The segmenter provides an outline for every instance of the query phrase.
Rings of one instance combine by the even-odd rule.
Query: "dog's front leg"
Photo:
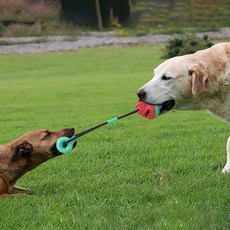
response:
[[[230,136],[228,139],[226,148],[227,152],[227,162],[225,166],[222,171],[222,173],[229,173],[230,171]]]
[[[29,188],[25,188],[17,186],[14,186],[13,189],[14,192],[15,190],[22,191],[31,191],[31,189]]]

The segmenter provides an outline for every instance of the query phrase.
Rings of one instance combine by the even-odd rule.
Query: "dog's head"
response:
[[[194,102],[199,95],[207,89],[208,79],[209,78],[207,70],[202,63],[194,64],[194,60],[187,55],[183,56],[175,57],[168,60],[159,65],[154,71],[154,78],[147,83],[137,91],[137,94],[140,99],[147,103],[161,105],[161,113],[167,112],[173,108],[182,109],[199,109],[197,104]]]
[[[63,129],[56,131],[52,131],[44,129],[29,132],[10,143],[13,149],[13,153],[12,157],[11,162],[15,162],[23,158],[35,163],[37,162],[38,164],[43,162],[51,158],[61,154],[57,149],[56,146],[56,142],[59,138],[64,136],[71,137],[74,135],[74,128],[65,128],[67,129]]]

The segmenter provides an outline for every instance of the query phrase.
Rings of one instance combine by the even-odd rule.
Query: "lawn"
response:
[[[97,130],[79,139],[77,148],[70,153],[49,161],[30,172],[18,181],[17,185],[31,188],[31,197],[22,197],[11,199],[0,200],[0,230],[35,229],[44,230],[73,229],[211,229],[230,229],[229,205],[230,201],[230,177],[220,174],[226,160],[225,146],[229,131],[229,126],[204,111],[173,111],[150,121],[135,115],[128,117],[118,122]],[[90,49],[84,49],[74,52],[16,55],[0,55],[0,59],[1,129],[1,144],[10,141],[30,130],[42,128],[57,129],[74,126],[77,132],[133,110],[137,101],[135,91],[152,77],[152,69],[161,62],[161,48],[157,46],[137,46],[135,47],[109,47]]]

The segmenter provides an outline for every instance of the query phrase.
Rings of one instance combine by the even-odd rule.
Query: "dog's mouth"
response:
[[[53,146],[52,146],[50,150],[53,155],[56,156],[64,154],[60,152],[57,148],[56,141]],[[74,134],[74,129],[72,128],[70,129],[68,129],[68,131],[65,136],[69,138],[71,138]],[[73,150],[77,145],[77,142],[75,141],[73,145],[73,149],[72,147]]]
[[[174,99],[169,99],[171,100],[168,100],[162,103],[163,104],[158,104],[161,106],[160,113],[161,114],[165,113],[173,109],[175,105],[176,104]]]
[[[51,154],[52,152],[53,156],[58,156],[64,154],[62,153],[58,150],[56,146],[56,142],[55,142],[51,149]],[[77,145],[77,142],[75,141],[73,145],[73,149],[72,147],[73,150]]]

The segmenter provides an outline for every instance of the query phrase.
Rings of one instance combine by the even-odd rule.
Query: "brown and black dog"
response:
[[[39,165],[48,160],[61,154],[56,147],[56,142],[59,138],[64,136],[71,137],[74,135],[74,128],[67,128],[56,131],[51,131],[44,129],[33,131],[27,133],[15,140],[7,144],[0,145],[0,197],[6,197],[23,196],[27,194],[12,194],[13,191],[17,190],[24,191],[29,189],[19,187],[15,186],[16,181],[21,177],[27,172],[32,170]]]

